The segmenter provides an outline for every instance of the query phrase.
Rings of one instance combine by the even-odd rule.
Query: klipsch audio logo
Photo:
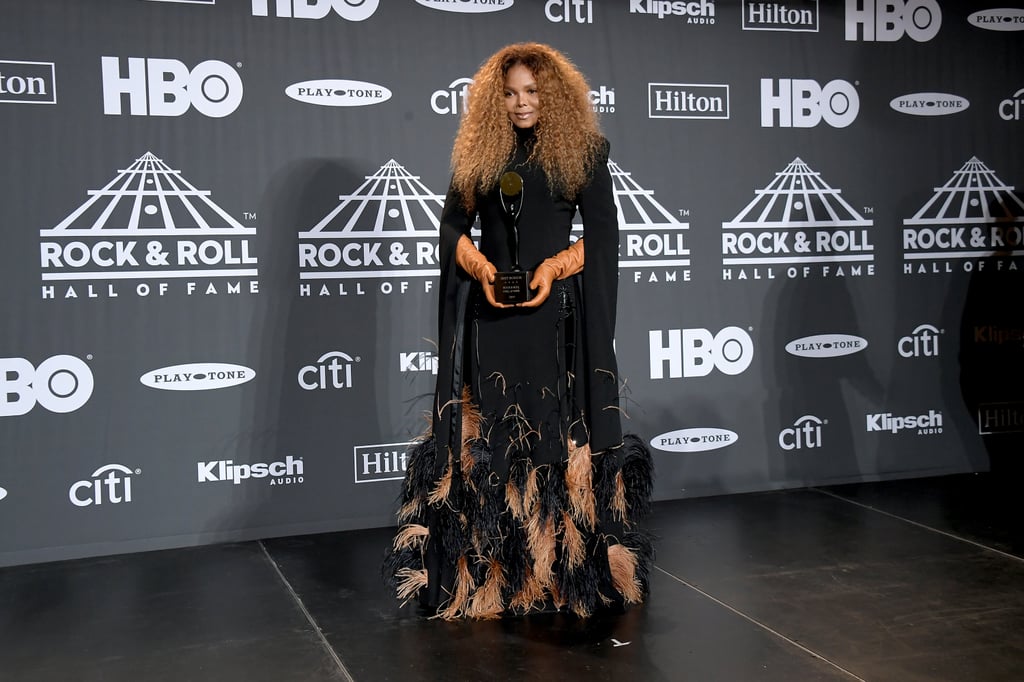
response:
[[[968,22],[972,25],[979,28],[996,31],[1019,31],[1024,30],[1024,9],[1016,8],[998,8],[985,10],[973,13],[968,18]]]
[[[469,85],[473,82],[471,78],[463,77],[454,80],[445,88],[433,92],[430,101],[431,110],[440,115],[460,115],[465,111]]]
[[[873,223],[861,216],[841,195],[841,190],[832,188],[800,158],[796,158],[763,189],[755,191],[755,197],[733,220],[722,223],[723,280],[773,279],[782,274],[789,278],[862,276],[874,274],[874,249],[868,229]]]
[[[602,84],[598,90],[589,91],[588,95],[593,106],[593,110],[597,113],[614,113],[616,104],[615,97],[615,92],[613,88],[609,88]]]
[[[730,119],[729,98],[729,86],[724,84],[648,83],[648,117],[653,119],[662,118],[693,119]]]
[[[404,476],[407,467],[408,449],[416,444],[410,442],[357,446],[353,447],[354,482],[359,483],[401,480]]]
[[[871,414],[866,415],[866,432],[888,432],[895,434],[902,432],[916,432],[916,435],[926,435],[941,434],[943,430],[942,412],[930,409],[927,414],[902,416],[895,416],[891,413]]]
[[[353,365],[362,361],[359,356],[354,358],[345,353],[338,351],[331,351],[324,354],[313,364],[302,367],[299,371],[297,377],[300,387],[307,391],[320,390],[332,390],[347,389],[353,387]]]
[[[890,42],[899,40],[905,35],[918,42],[927,42],[936,36],[941,26],[942,14],[937,0],[846,0],[845,40],[855,42],[860,34],[863,41],[879,41]]]
[[[819,19],[818,0],[791,0],[785,4],[776,2],[759,2],[752,0],[742,0],[742,30],[780,31],[797,32],[819,32]]]
[[[94,379],[91,369],[82,359],[69,355],[56,355],[45,360],[36,367],[24,358],[0,358],[0,417],[25,415],[38,404],[52,413],[67,413],[75,411],[84,406],[91,396],[94,388]]]
[[[334,79],[336,80],[315,80],[296,83],[287,87],[285,92],[288,97],[300,102],[323,106],[344,107],[363,106],[381,103],[391,99],[392,93],[388,88],[368,82]]]
[[[55,64],[51,62],[29,62],[0,60],[0,103],[56,104]]]
[[[904,95],[894,98],[890,103],[890,107],[894,110],[901,113],[919,116],[940,116],[958,113],[966,110],[970,104],[968,100],[962,97],[950,94],[929,92]]]
[[[427,372],[436,375],[438,371],[438,359],[436,353],[429,351],[418,351],[420,352],[400,353],[399,358],[399,368],[401,373],[416,373]]]
[[[302,458],[295,458],[289,455],[284,460],[266,463],[240,464],[227,460],[204,462],[197,462],[198,483],[221,482],[230,482],[234,485],[240,485],[243,481],[268,479],[267,483],[271,486],[291,485],[304,483],[304,470]]]
[[[509,8],[514,4],[514,0],[416,0],[417,3],[428,8],[450,12],[467,13],[486,13],[504,10]]]
[[[123,113],[123,98],[127,96],[129,114],[136,116],[182,116],[192,107],[205,116],[216,118],[225,117],[237,109],[243,97],[243,83],[236,70],[224,62],[213,60],[203,61],[191,69],[179,60],[130,57],[125,60],[124,67],[119,57],[103,56],[101,60],[103,84],[104,114],[119,115]]]
[[[579,23],[588,24],[593,23],[593,0],[547,0],[544,7],[545,16],[549,22],[564,23]]]
[[[731,325],[714,334],[706,329],[683,329],[653,330],[649,331],[650,379],[661,379],[668,378],[686,378],[708,376],[715,368],[726,375],[739,375],[751,365],[754,352],[752,339],[746,330]]]
[[[820,448],[822,444],[822,435],[823,425],[827,425],[828,420],[823,420],[813,415],[804,415],[796,420],[792,427],[788,427],[781,430],[778,435],[778,445],[784,450],[789,451]]]
[[[715,0],[629,0],[629,13],[635,14],[655,15],[659,20],[668,17],[686,17],[686,23],[711,25],[715,23]]]
[[[1024,116],[1024,87],[1014,93],[1011,97],[1001,101],[998,106],[998,113],[1000,118],[1005,121],[1020,121]]]
[[[139,382],[148,387],[161,390],[182,391],[196,391],[211,390],[236,386],[252,380],[255,376],[255,371],[245,366],[220,363],[191,363],[157,369],[143,374]]]
[[[272,15],[281,18],[322,19],[326,17],[333,11],[337,16],[350,21],[361,21],[371,17],[378,7],[380,0],[252,0],[252,15],[264,17]]]
[[[706,428],[698,427],[678,430],[665,433],[655,437],[650,441],[650,445],[656,449],[667,452],[699,452],[723,448],[733,444],[738,441],[738,436],[734,431],[718,428]]]
[[[1024,345],[1024,329],[1017,327],[1008,327],[992,324],[982,324],[974,326],[973,333],[973,345],[980,348],[997,348],[1007,344]]]
[[[787,353],[797,356],[811,358],[828,358],[848,355],[862,351],[868,346],[868,341],[861,337],[845,334],[820,334],[796,339],[786,344],[785,348]]]
[[[990,267],[996,270],[1017,270],[1024,243],[1024,201],[977,157],[972,157],[942,186],[936,188],[932,196],[913,217],[903,221],[903,274],[925,274],[980,271]]]
[[[250,241],[257,230],[242,225],[210,199],[211,191],[196,188],[184,176],[148,151],[102,188],[88,191],[89,198],[53,228],[39,230],[43,299],[114,298],[125,292],[141,296],[166,296],[175,281],[174,289],[187,295],[258,293],[257,262]],[[255,213],[246,213],[246,220],[255,220]]]
[[[897,350],[900,356],[904,358],[937,357],[939,353],[939,338],[945,331],[929,324],[923,324],[918,326],[908,335],[900,338],[897,343]]]
[[[404,294],[412,288],[414,281],[421,282],[416,288],[427,294],[431,291],[439,274],[438,255],[439,214],[443,204],[443,196],[435,194],[393,158],[351,193],[339,195],[341,203],[310,229],[299,232],[299,297],[365,295],[370,281],[378,280],[377,289],[382,294]]]
[[[854,85],[844,80],[831,80],[823,86],[816,81],[808,79],[778,79],[762,78],[761,83],[761,127],[804,128],[814,127],[823,121],[832,127],[844,128],[852,124],[859,113],[859,97]]]
[[[71,485],[68,493],[70,502],[77,507],[99,506],[105,504],[119,504],[132,502],[132,476],[141,474],[141,470],[137,469],[133,471],[127,467],[119,464],[110,464],[99,468],[91,474],[90,478],[76,482]]]

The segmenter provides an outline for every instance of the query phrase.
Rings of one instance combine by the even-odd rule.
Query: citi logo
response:
[[[683,16],[688,17],[687,23],[715,24],[715,5],[714,0],[684,1],[677,0],[630,0],[629,10],[631,14],[638,14],[655,15],[659,20],[669,16]]]
[[[99,468],[87,479],[72,484],[69,490],[69,499],[72,504],[78,507],[98,506],[104,504],[119,504],[132,502],[132,476],[140,474],[140,470],[133,471],[127,467],[119,464],[111,464]]]
[[[659,450],[669,452],[696,452],[712,450],[727,447],[738,441],[738,435],[733,431],[717,428],[690,428],[668,432],[655,437],[650,441],[650,445]]]
[[[845,80],[833,80],[822,86],[816,81],[809,79],[779,79],[775,81],[765,77],[761,82],[761,127],[772,127],[776,125],[785,128],[791,127],[806,128],[815,127],[823,120],[832,127],[844,128],[853,123],[859,112],[859,96],[853,85]]]
[[[428,351],[419,351],[421,352],[404,353],[400,353],[399,362],[400,372],[404,373],[415,372],[429,372],[436,375],[438,371],[438,359],[435,353]]]
[[[46,359],[36,367],[25,358],[0,358],[0,417],[25,415],[37,404],[53,413],[68,413],[80,409],[91,397],[94,386],[94,377],[88,365],[79,358],[68,355],[58,355]]]
[[[666,365],[668,378],[697,377],[708,376],[715,368],[727,375],[738,375],[749,367],[753,358],[753,343],[748,333],[739,327],[729,326],[714,334],[706,329],[687,329],[653,330],[649,332],[650,360],[650,379],[666,379]]]
[[[361,362],[359,357],[354,358],[342,352],[332,351],[322,355],[313,365],[308,365],[300,369],[298,373],[298,384],[305,390],[347,389],[352,387],[352,368],[354,363]]]
[[[514,4],[514,0],[415,0],[419,4],[429,8],[443,11],[463,13],[486,13],[504,10],[509,8]]]
[[[297,459],[289,455],[285,460],[267,463],[241,464],[236,464],[231,460],[227,460],[208,462],[197,463],[198,483],[219,482],[230,482],[235,486],[246,480],[271,478],[270,485],[290,485],[304,482],[302,458]]]
[[[960,96],[943,93],[914,93],[893,98],[890,103],[890,107],[894,110],[901,113],[919,116],[940,116],[958,113],[967,109],[970,104],[968,100]]]
[[[897,344],[897,349],[900,356],[905,358],[918,357],[937,357],[939,353],[939,336],[945,332],[929,324],[922,324],[915,328],[911,334],[900,338]]]
[[[827,420],[823,420],[813,415],[804,415],[796,420],[793,426],[782,429],[778,435],[778,445],[784,450],[788,451],[818,448],[822,446],[822,425],[827,424]]]
[[[407,468],[407,451],[414,443],[398,443],[357,446],[353,447],[354,467],[354,483],[360,483],[399,480],[403,479]]]
[[[468,93],[468,88],[473,82],[471,78],[464,77],[453,80],[447,88],[434,91],[431,96],[430,102],[431,108],[437,115],[458,115],[465,111]]]
[[[720,84],[696,84],[648,83],[649,106],[648,111],[649,118],[707,119],[729,119],[729,85]]]
[[[1019,31],[1024,30],[1024,9],[1016,8],[1001,8],[980,11],[972,14],[968,17],[968,22],[975,27],[995,31]]]
[[[787,352],[792,355],[811,358],[828,358],[848,355],[862,351],[868,346],[867,340],[860,337],[843,334],[822,334],[805,337],[791,341],[785,346]]]
[[[380,0],[252,0],[252,15],[265,17],[270,15],[270,7],[274,7],[274,16],[281,18],[322,19],[328,16],[332,11],[344,19],[351,21],[361,21],[371,17],[378,7]]]
[[[371,83],[348,80],[314,80],[293,84],[287,87],[285,91],[286,95],[295,100],[305,103],[323,106],[346,107],[371,105],[381,103],[390,99],[393,93],[387,88]]]
[[[1019,122],[1022,118],[1022,108],[1024,108],[1024,88],[1021,88],[1013,94],[1011,98],[1004,99],[999,103],[998,111],[1000,118],[1005,121],[1015,120]]]
[[[215,60],[203,61],[190,70],[181,60],[131,57],[126,59],[123,67],[119,57],[103,56],[101,60],[103,84],[104,115],[121,115],[124,95],[128,97],[129,113],[134,116],[182,116],[192,107],[207,117],[218,118],[228,116],[236,110],[242,101],[243,83],[237,72],[226,63]]]
[[[598,90],[589,92],[588,95],[593,106],[593,110],[597,113],[615,113],[615,93],[614,89],[609,89],[603,85]]]
[[[931,409],[927,414],[904,416],[894,416],[890,413],[874,414],[866,414],[866,432],[889,432],[895,434],[901,431],[907,431],[917,429],[918,435],[924,435],[942,433],[942,413]]]
[[[941,10],[936,0],[846,0],[845,40],[856,41],[860,32],[863,41],[874,41],[891,42],[899,40],[905,35],[918,42],[927,42],[936,36],[941,26],[942,16]]]
[[[211,390],[235,386],[251,381],[255,376],[255,370],[239,365],[216,363],[190,363],[152,370],[141,376],[139,381],[145,386],[159,390],[192,391]]]
[[[593,0],[547,0],[544,7],[545,16],[550,22],[563,23],[579,23],[588,24],[593,23]]]
[[[28,62],[0,60],[0,103],[56,104],[55,66],[53,62]]]
[[[749,30],[804,32],[815,32],[819,31],[818,16],[818,0],[794,0],[786,4],[774,2],[755,2],[751,0],[743,0],[742,30]]]

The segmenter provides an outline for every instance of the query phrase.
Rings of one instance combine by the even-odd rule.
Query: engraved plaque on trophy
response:
[[[494,296],[498,303],[509,305],[519,304],[530,300],[531,294],[529,286],[531,272],[522,270],[519,264],[518,241],[518,221],[523,201],[523,181],[521,176],[514,172],[505,172],[500,179],[500,196],[503,208],[511,220],[511,235],[510,252],[512,260],[512,270],[496,272],[494,278]]]

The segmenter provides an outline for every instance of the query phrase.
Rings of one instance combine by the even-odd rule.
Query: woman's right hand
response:
[[[476,247],[468,236],[462,235],[457,244],[455,255],[457,264],[469,275],[480,282],[485,298],[491,306],[500,308],[511,307],[506,305],[497,303],[494,296],[494,289],[493,285],[496,268]]]

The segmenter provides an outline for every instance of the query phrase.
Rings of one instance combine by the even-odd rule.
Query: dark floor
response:
[[[497,621],[448,623],[421,619],[412,607],[399,610],[381,586],[377,564],[393,531],[384,529],[291,538],[0,569],[0,681],[172,681],[202,680],[264,682],[339,680],[707,680],[1024,680],[1024,538],[1018,518],[1016,486],[1000,484],[993,475],[980,474],[657,503],[649,525],[660,538],[650,603],[640,608],[583,622],[561,613]]]

